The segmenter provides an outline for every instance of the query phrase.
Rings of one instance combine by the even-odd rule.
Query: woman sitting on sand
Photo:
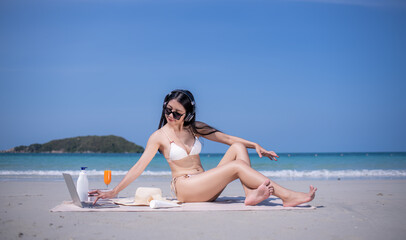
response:
[[[95,202],[99,199],[112,198],[132,182],[139,177],[159,150],[167,160],[172,172],[172,178],[171,186],[180,202],[195,202],[214,201],[229,183],[239,178],[245,191],[245,205],[255,205],[274,195],[280,198],[283,202],[283,206],[294,206],[313,200],[317,189],[311,186],[309,193],[296,192],[282,187],[252,168],[247,148],[254,148],[260,157],[265,156],[275,161],[278,156],[275,152],[266,150],[258,144],[233,136],[228,135],[202,122],[196,121],[195,104],[193,95],[188,90],[174,90],[165,97],[159,127],[150,137],[144,152],[135,165],[131,168],[123,179],[112,191],[104,192],[97,190],[90,193],[97,194]],[[202,166],[199,155],[201,148],[199,137],[226,144],[231,145],[216,168],[205,171]]]

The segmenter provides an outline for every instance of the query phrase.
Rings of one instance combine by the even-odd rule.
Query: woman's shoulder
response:
[[[165,137],[163,132],[161,127],[160,129],[159,129],[155,131],[151,134],[149,139],[153,141],[161,142],[164,137]]]

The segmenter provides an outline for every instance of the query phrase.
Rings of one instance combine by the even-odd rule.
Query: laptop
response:
[[[63,172],[63,176],[72,199],[73,203],[74,204],[79,207],[84,208],[118,208],[119,206],[113,203],[109,200],[104,200],[100,199],[100,202],[95,204],[94,206],[92,202],[81,202],[75,186],[71,175]]]

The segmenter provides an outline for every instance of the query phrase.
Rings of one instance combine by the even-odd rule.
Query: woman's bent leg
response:
[[[251,164],[247,149],[246,148],[242,143],[233,143],[229,148],[219,163],[218,166],[221,166],[232,161],[237,159],[242,160],[247,163],[247,165],[251,166]]]
[[[179,200],[185,202],[210,201],[217,195],[231,182],[238,178],[242,181],[243,184],[250,188],[255,190],[251,191],[246,197],[250,205],[256,204],[268,198],[270,194],[267,184],[269,185],[269,180],[264,176],[250,167],[244,162],[240,160],[236,160],[197,175],[192,176],[188,178],[179,178],[176,183],[176,187]]]
[[[233,143],[229,148],[219,163],[218,166],[223,166],[223,165],[238,159],[243,161],[249,166],[251,166],[251,164],[247,149],[242,143]],[[244,189],[246,195],[248,195],[250,191],[252,191],[253,190],[249,188],[242,183],[242,185]],[[220,191],[217,196],[212,200],[214,200],[220,195],[222,191]]]

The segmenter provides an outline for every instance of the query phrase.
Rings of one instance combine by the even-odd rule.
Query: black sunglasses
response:
[[[165,115],[169,116],[172,112],[172,114],[173,118],[177,120],[178,120],[185,114],[181,114],[177,112],[175,112],[168,108],[165,108]]]

